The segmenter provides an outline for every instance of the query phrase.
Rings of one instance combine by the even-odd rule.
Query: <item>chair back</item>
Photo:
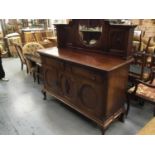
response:
[[[46,33],[46,37],[53,37],[54,36],[54,32],[52,31],[47,30],[45,33]]]
[[[34,35],[36,41],[39,42],[43,41],[44,40],[42,34],[42,32],[35,32]]]
[[[27,63],[26,62],[25,59],[21,45],[20,45],[16,43],[14,43],[15,48],[20,59],[23,64]]]
[[[36,41],[33,33],[31,32],[24,32],[25,43],[32,42]]]
[[[141,80],[143,80],[144,71],[146,66],[146,61],[147,57],[145,52],[141,54],[136,56],[135,59],[135,64],[138,64],[140,69],[140,71],[139,75]]]
[[[138,51],[142,51],[143,49],[142,44],[142,40],[145,34],[145,31],[144,31],[138,30],[140,31],[134,31],[133,42],[133,47],[134,45],[133,49],[134,47],[134,52]]]
[[[23,49],[23,53],[26,54],[26,53],[39,56],[39,54],[37,54],[37,50],[39,49],[43,49],[44,47],[40,44],[36,42],[30,42],[32,43],[28,43],[24,45]]]
[[[134,54],[134,64],[133,62],[130,66],[129,76],[129,80],[132,84],[133,83],[138,79],[144,81],[146,81],[150,79],[151,73],[151,68],[147,66],[147,61],[148,55],[144,52],[138,52]]]

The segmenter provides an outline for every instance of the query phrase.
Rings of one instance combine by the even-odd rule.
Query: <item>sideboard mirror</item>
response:
[[[95,46],[100,39],[102,32],[102,26],[97,23],[93,22],[89,22],[92,20],[88,20],[88,21],[84,23],[80,22],[82,23],[79,22],[79,26],[78,28],[79,32],[79,36],[82,43],[87,46]]]

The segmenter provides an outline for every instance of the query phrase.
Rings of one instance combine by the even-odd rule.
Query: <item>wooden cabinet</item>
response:
[[[93,19],[95,20],[73,20],[67,25],[56,25],[57,33],[58,48],[42,49],[38,51],[41,56],[43,68],[44,85],[43,92],[45,98],[47,93],[55,97],[82,114],[90,119],[96,123],[101,127],[103,133],[110,123],[119,118],[122,120],[125,112],[124,104],[125,102],[125,93],[127,85],[128,79],[128,73],[129,65],[133,59],[130,59],[132,55],[132,43],[133,31],[135,26],[131,25],[117,25],[111,24],[107,21]],[[87,33],[92,33],[100,31],[100,35],[97,36],[83,33],[81,35],[81,31],[87,31]]]
[[[125,111],[124,107],[125,97],[125,90],[127,85],[128,73],[128,65],[132,60],[123,60],[119,58],[111,56],[97,54],[95,53],[90,53],[85,51],[73,49],[58,49],[56,48],[42,49],[38,51],[41,56],[43,68],[44,86],[44,91],[57,98],[63,102],[98,124],[102,129],[103,132],[111,122],[118,118],[123,117]]]

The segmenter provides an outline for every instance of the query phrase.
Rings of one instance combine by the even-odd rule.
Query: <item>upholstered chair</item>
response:
[[[41,63],[40,56],[37,52],[38,49],[43,49],[44,47],[40,44],[36,42],[30,42],[32,43],[28,43],[24,45],[23,50],[24,56],[25,54],[26,61],[28,65],[28,67],[29,73],[33,75],[34,81],[35,81],[37,77],[38,80],[38,84],[39,82],[39,75],[38,77],[39,73],[39,70],[41,70]],[[35,62],[35,63],[31,61],[28,59],[27,59],[26,55],[28,55],[30,57],[36,58],[40,61],[39,62]]]
[[[36,41],[34,37],[34,33],[30,32],[24,32],[24,37],[25,43],[33,42]]]
[[[26,53],[29,54],[39,56],[39,54],[37,52],[38,49],[43,49],[44,47],[40,44],[36,42],[32,42],[25,44],[23,47],[23,53],[26,54]]]
[[[27,72],[28,74],[28,65],[25,58],[23,53],[22,46],[21,45],[17,43],[13,43],[13,44],[20,59],[21,63],[21,70],[23,70],[23,66],[26,65]]]
[[[128,89],[127,94],[127,114],[128,114],[130,107],[130,102],[132,99],[138,101],[146,102],[146,103],[150,102],[151,103],[155,106],[155,69],[153,67],[151,77],[149,82],[145,82],[138,80],[137,81],[134,86]],[[154,108],[154,117],[155,115],[155,107]]]
[[[43,36],[42,32],[35,32],[34,35],[34,37],[36,41],[37,42],[42,45],[42,46],[46,48],[49,47],[53,47],[53,45],[51,41],[43,37]]]

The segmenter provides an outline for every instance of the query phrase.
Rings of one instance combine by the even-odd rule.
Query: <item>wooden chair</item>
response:
[[[45,33],[46,33],[46,37],[54,37],[54,30],[52,31],[47,30]]]
[[[25,58],[23,52],[21,45],[17,44],[18,43],[13,43],[15,47],[16,50],[21,62],[21,70],[23,70],[23,66],[26,65],[26,68],[28,74],[28,66]]]
[[[139,79],[137,80],[148,81],[150,79],[151,73],[152,61],[151,63],[149,67],[147,66],[147,62],[148,54],[145,53],[147,52],[137,52],[133,55],[134,61],[134,62],[129,66],[133,68],[133,69],[129,71],[129,82],[133,84],[134,84],[135,80],[136,80]],[[151,59],[152,60],[153,62],[153,59]]]
[[[25,56],[26,58],[27,56],[26,62],[27,60],[28,68],[29,72],[33,75],[34,81],[35,82],[37,78],[38,84],[40,83],[41,73],[41,66],[42,68],[40,56],[37,52],[38,49],[43,49],[44,47],[40,44],[36,42],[32,42],[30,43],[25,44],[23,48],[23,52]]]
[[[24,37],[25,43],[33,42],[37,41],[36,40],[34,36],[34,33],[32,32],[24,32]]]
[[[154,83],[155,79],[155,68],[152,68],[151,77],[149,82],[144,82],[140,80],[136,80],[135,86],[132,87],[128,89],[127,94],[127,110],[126,112],[127,116],[130,108],[130,103],[131,99],[143,102],[149,102],[153,104],[154,106],[155,104],[155,81]],[[155,115],[155,107],[154,109],[154,117]]]
[[[35,32],[34,35],[34,37],[36,41],[37,42],[46,48],[51,47],[52,47],[52,44],[50,40],[49,42],[49,40],[44,38],[42,34],[42,32]]]
[[[44,47],[40,44],[37,42],[32,42],[25,44],[23,47],[23,53],[25,54],[26,53],[39,56],[39,54],[37,52],[38,49],[43,49]]]
[[[34,37],[36,41],[36,42],[40,42],[44,40],[41,32],[34,32]]]
[[[149,67],[155,66],[155,60],[153,56],[151,55],[155,55],[155,42],[153,41],[152,41],[154,37],[149,37],[149,42],[146,48],[146,52],[148,55],[146,62],[148,64],[145,64]]]
[[[152,37],[150,37],[146,40],[145,38],[144,40],[145,32],[146,31],[135,31],[133,44],[135,40],[138,46],[136,47],[134,47],[133,58],[134,59],[133,63],[131,63],[130,67],[135,69],[133,70],[135,71],[131,70],[129,72],[129,81],[133,86],[136,79],[137,80],[148,81],[150,77],[152,64],[153,58],[152,60],[152,55],[148,55],[149,45],[150,47]],[[137,71],[134,70],[137,68]]]
[[[142,51],[142,40],[145,35],[145,31],[140,30],[138,31],[134,31],[133,42],[133,48],[134,52],[141,51]]]

